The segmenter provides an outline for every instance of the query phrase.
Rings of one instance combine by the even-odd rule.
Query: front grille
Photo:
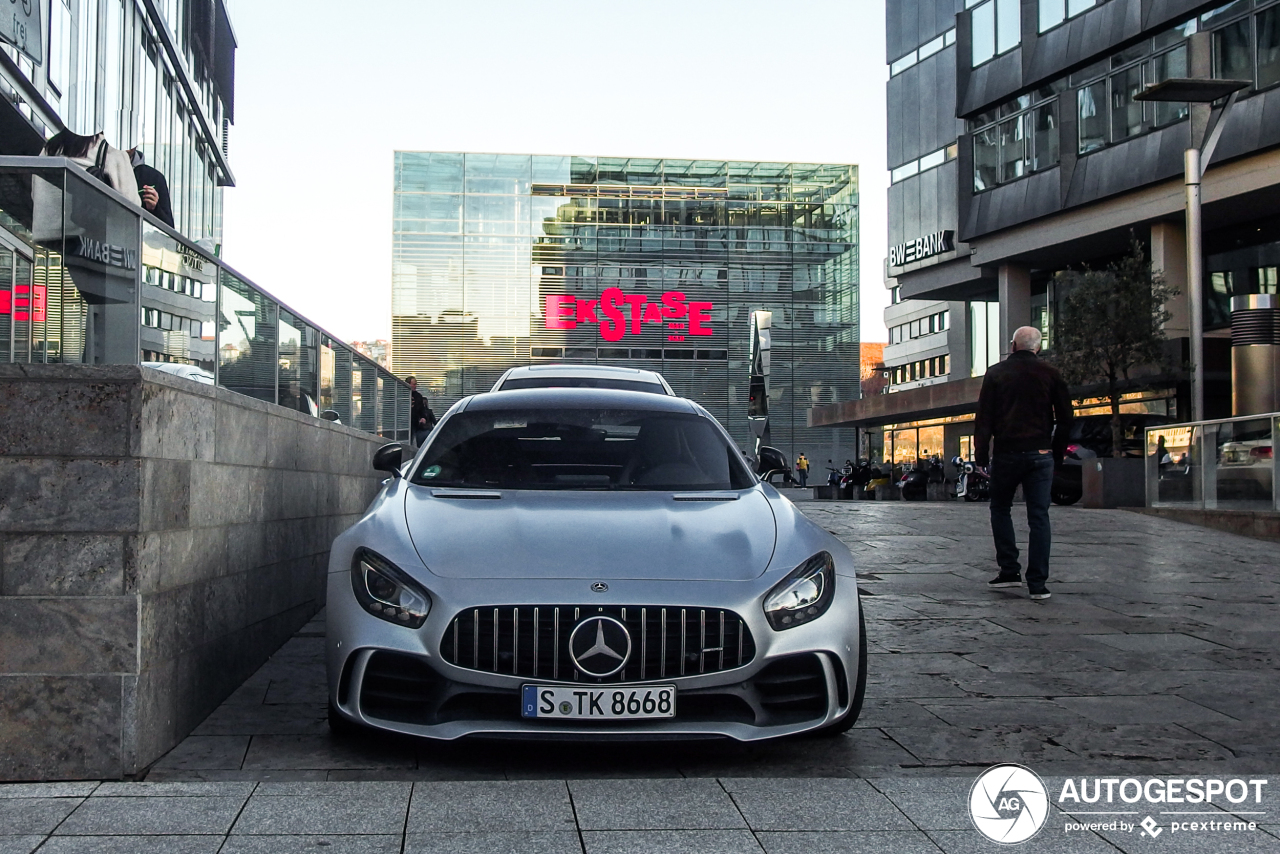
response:
[[[440,650],[443,661],[472,670],[524,677],[595,684],[659,680],[731,670],[751,663],[756,649],[749,629],[738,615],[728,610],[654,606],[605,606],[539,605],[535,606],[488,606],[465,610],[454,617],[444,635]],[[570,634],[581,619],[604,615],[624,623],[632,639],[632,653],[621,672],[600,679],[583,673],[573,664],[569,650]]]

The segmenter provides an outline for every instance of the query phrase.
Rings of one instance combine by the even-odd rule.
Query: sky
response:
[[[237,184],[225,191],[223,258],[251,280],[338,337],[349,341],[390,337],[393,153],[396,149],[847,163],[860,165],[862,340],[885,341],[883,263],[887,252],[884,4],[878,0],[651,0],[364,0],[232,0],[228,5],[238,41],[235,117],[228,156]]]

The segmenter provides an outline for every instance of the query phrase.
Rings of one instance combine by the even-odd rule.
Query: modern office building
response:
[[[12,16],[0,24],[0,155],[37,155],[48,136],[64,128],[85,136],[101,131],[112,145],[120,149],[139,148],[148,163],[167,176],[177,230],[193,240],[222,241],[222,202],[219,188],[235,184],[227,157],[228,135],[234,116],[235,37],[223,0],[26,0],[13,4]]]
[[[1223,135],[1203,180],[1206,415],[1230,416],[1230,300],[1234,296],[1275,292],[1280,256],[1280,5],[1272,0],[1202,3],[1183,0],[895,0],[887,2],[888,142],[891,169],[889,275],[904,307],[891,326],[947,307],[949,361],[943,382],[888,395],[893,405],[874,408],[870,401],[815,410],[811,422],[835,427],[889,425],[904,431],[903,442],[921,441],[922,429],[945,436],[946,453],[962,451],[985,366],[1005,354],[1013,328],[1031,323],[1052,336],[1056,301],[1054,275],[1060,270],[1103,267],[1126,251],[1131,234],[1143,243],[1157,272],[1182,290],[1166,327],[1174,356],[1190,354],[1182,154],[1200,142],[1216,106],[1136,100],[1145,88],[1169,78],[1195,77],[1241,80],[1248,84],[1223,126]],[[1156,377],[1128,396],[1125,409],[1189,418],[1189,390],[1185,372]],[[1091,389],[1079,389],[1077,404],[1086,413],[1096,402]]]
[[[87,136],[100,131],[118,149],[139,148],[147,163],[164,174],[169,188],[176,232],[216,257],[222,240],[222,187],[234,184],[227,158],[228,132],[234,113],[234,65],[236,42],[223,0],[38,0],[15,3],[0,21],[0,155],[38,155],[48,137],[64,129]],[[214,265],[173,238],[157,220],[143,218],[140,245],[134,219],[90,212],[86,201],[75,203],[73,186],[32,177],[21,169],[4,173],[0,188],[0,205],[9,216],[0,224],[0,361],[116,363],[126,358],[190,363],[212,373],[218,360],[214,330],[277,324],[275,316],[254,316],[254,305],[247,301],[231,323],[216,318]],[[115,344],[91,331],[120,323],[114,315],[133,301],[134,275],[142,286],[139,340]],[[276,368],[271,364],[257,367],[258,384],[276,385]],[[280,348],[306,345],[281,327]],[[223,349],[223,364],[242,358],[240,353]]]
[[[398,376],[415,375],[438,413],[464,395],[486,391],[509,366],[556,362],[622,365],[661,371],[677,393],[695,399],[717,417],[749,453],[758,440],[814,459],[852,455],[853,431],[809,430],[805,413],[814,405],[858,397],[858,192],[856,167],[847,165],[401,151],[395,154],[392,360]]]

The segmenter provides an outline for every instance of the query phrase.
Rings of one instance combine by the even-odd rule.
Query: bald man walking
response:
[[[975,426],[976,463],[981,469],[990,465],[990,517],[1000,575],[988,583],[991,588],[1010,588],[1022,586],[1021,566],[1010,511],[1017,486],[1022,485],[1030,531],[1028,547],[1026,581],[1031,600],[1047,600],[1051,595],[1046,585],[1051,547],[1051,532],[1049,516],[1050,494],[1055,465],[1061,464],[1070,432],[1072,405],[1069,391],[1058,370],[1038,359],[1042,336],[1035,327],[1020,327],[1014,334],[1008,359],[987,369],[980,394]]]

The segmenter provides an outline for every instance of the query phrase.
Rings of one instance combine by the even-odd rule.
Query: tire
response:
[[[1065,506],[1074,504],[1080,500],[1082,496],[1082,490],[1060,487],[1054,487],[1051,492],[1051,499],[1054,504]]]
[[[849,710],[844,717],[813,732],[814,737],[827,738],[842,735],[854,726],[859,718],[864,703],[867,679],[867,640],[862,606],[859,598],[859,641],[858,674]]]
[[[366,728],[343,717],[331,700],[328,705],[328,724],[331,735],[336,738],[351,738],[366,732]]]
[[[981,498],[974,489],[969,489],[964,496],[964,500],[967,502],[977,502],[981,500]]]

